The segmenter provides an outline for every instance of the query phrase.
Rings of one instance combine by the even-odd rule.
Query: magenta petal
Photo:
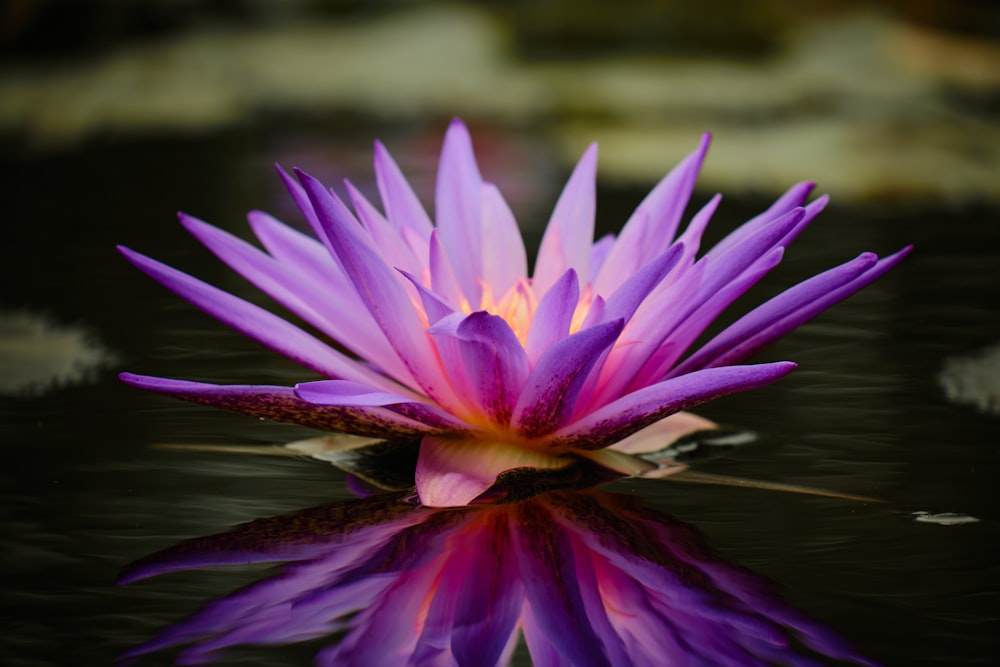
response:
[[[529,376],[514,411],[512,425],[527,437],[541,436],[560,428],[570,419],[576,406],[576,400],[590,371],[601,356],[617,339],[622,330],[623,324],[621,320],[614,320],[579,332],[562,340],[543,354]]]
[[[124,373],[119,376],[124,383],[137,388],[163,394],[201,404],[269,419],[325,430],[375,437],[411,437],[439,430],[383,408],[373,407],[323,407],[308,403],[298,398],[290,387],[255,385],[219,385],[145,376]]]
[[[551,440],[551,446],[595,449],[610,446],[658,420],[696,405],[722,396],[763,386],[783,377],[797,366],[791,362],[777,362],[766,364],[713,368],[694,372],[649,386],[622,397],[588,414],[553,434]]]
[[[574,312],[579,302],[579,282],[575,269],[568,269],[563,275],[541,299],[532,320],[526,343],[526,349],[529,359],[533,365],[552,345],[568,336]]]
[[[586,151],[576,166],[558,200],[540,244],[533,275],[534,288],[540,293],[544,293],[569,269],[573,269],[581,276],[590,276],[589,263],[594,233],[596,202],[596,180],[597,144],[592,144]]]
[[[459,362],[463,365],[461,369],[447,368],[451,374],[463,374],[478,408],[496,423],[504,425],[508,423],[516,400],[528,374],[528,359],[517,337],[503,318],[481,311],[462,317],[456,313],[439,321],[427,331],[436,336],[451,336],[459,341],[460,360],[448,360],[452,363]]]

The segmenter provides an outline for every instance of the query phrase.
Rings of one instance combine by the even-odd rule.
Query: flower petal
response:
[[[541,241],[533,274],[533,285],[538,293],[545,293],[569,269],[574,269],[579,276],[590,276],[589,264],[594,232],[596,201],[596,179],[597,145],[593,143],[580,159],[559,198]]]
[[[375,141],[374,166],[377,185],[385,211],[386,217],[394,227],[409,227],[426,238],[432,230],[432,223],[424,208],[408,182],[386,148],[380,141]]]
[[[461,121],[454,119],[448,128],[442,150],[438,173],[435,198],[437,226],[441,244],[450,260],[456,278],[466,299],[472,304],[479,304],[481,297],[479,279],[482,274],[481,201],[482,178],[473,152],[471,138],[467,129]]]
[[[527,437],[535,437],[547,434],[563,426],[571,417],[576,406],[576,400],[590,371],[601,356],[615,341],[621,332],[623,325],[622,320],[613,320],[576,333],[555,344],[544,353],[531,372],[515,408],[511,424]]]
[[[232,328],[296,362],[327,376],[385,384],[386,379],[288,322],[257,306],[184,273],[124,247],[119,247],[119,251],[135,266],[186,300]]]
[[[436,360],[433,349],[402,282],[404,278],[397,272],[387,266],[378,252],[363,235],[361,227],[342,203],[313,178],[302,172],[297,172],[314,208],[327,240],[356,288],[362,300],[405,366],[430,398],[446,409],[458,407],[454,393]]]
[[[436,336],[451,336],[459,341],[460,368],[446,365],[450,375],[464,374],[465,382],[472,392],[475,405],[496,424],[508,425],[514,405],[528,375],[528,359],[521,344],[507,322],[503,318],[482,311],[478,311],[462,318],[457,313],[441,320],[427,331]]]
[[[422,439],[416,472],[416,483],[418,494],[423,505],[431,507],[449,507],[466,505],[491,487],[501,473],[518,468],[530,468],[553,469],[565,467],[571,463],[571,459],[552,456],[541,451],[528,449],[497,441],[471,439],[452,439],[429,436]]]
[[[327,380],[296,384],[294,388],[295,395],[301,399],[311,404],[327,406],[358,407],[383,406],[409,402],[413,398],[379,390],[371,386],[356,382],[337,380]]]
[[[533,366],[544,352],[568,335],[574,312],[579,302],[579,282],[575,269],[568,269],[545,294],[540,301],[532,320],[526,343],[526,351]]]
[[[220,259],[261,290],[304,320],[382,370],[400,378],[412,380],[376,324],[367,314],[352,284],[337,271],[327,273],[326,280],[321,281],[311,280],[299,270],[298,265],[278,261],[245,241],[188,215],[180,214],[180,219],[184,227]],[[357,317],[344,318],[342,308],[358,313]],[[321,250],[320,244],[311,242]]]
[[[690,412],[678,412],[656,422],[611,445],[610,449],[634,455],[645,454],[662,451],[681,438],[697,432],[718,429],[718,424]]]
[[[484,183],[481,191],[482,251],[482,280],[492,288],[494,294],[498,297],[504,294],[521,279],[527,277],[527,260],[523,239],[515,218],[508,205],[497,187],[491,183]]]
[[[700,368],[740,363],[779,338],[828,308],[871,283],[901,261],[910,252],[908,247],[891,256],[880,260],[873,253],[864,253],[855,259],[811,278],[783,292],[745,315],[702,347],[673,371],[672,376]]]
[[[350,181],[345,180],[345,185],[351,202],[359,220],[371,236],[374,246],[378,248],[385,262],[392,267],[414,273],[420,272],[422,268],[422,261],[398,230],[378,211]],[[426,252],[421,255],[426,257]]]
[[[258,385],[220,385],[122,373],[119,377],[124,383],[137,388],[163,394],[193,402],[273,420],[321,429],[382,438],[396,437],[405,438],[441,430],[383,408],[373,407],[323,407],[308,403],[298,398],[290,387]]]
[[[797,366],[791,362],[776,362],[767,364],[715,368],[698,371],[652,385],[627,395],[577,420],[553,434],[550,439],[550,446],[556,448],[598,449],[615,443],[665,417],[698,404],[729,394],[764,386],[786,375]]]
[[[705,133],[698,149],[689,155],[663,178],[639,205],[619,234],[615,246],[609,254],[594,282],[595,287],[600,294],[612,293],[621,282],[654,257],[662,253],[673,240],[707,152],[711,137]]]

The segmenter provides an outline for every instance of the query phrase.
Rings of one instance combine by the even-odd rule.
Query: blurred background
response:
[[[0,11],[0,130],[16,149],[59,150],[153,134],[185,135],[278,120],[292,124],[350,114],[370,121],[414,124],[460,115],[473,121],[532,127],[569,162],[584,143],[600,138],[604,179],[646,182],[661,176],[665,155],[687,150],[702,131],[711,130],[719,140],[703,184],[706,189],[777,191],[807,174],[842,199],[996,199],[1000,194],[996,173],[1000,144],[996,120],[1000,82],[1000,9],[992,0],[908,0],[826,1],[624,0],[613,6],[599,0],[454,3],[395,0],[143,0],[5,0]]]
[[[143,394],[117,384],[119,370],[208,381],[290,384],[304,379],[302,370],[211,321],[128,266],[113,246],[128,245],[251,300],[268,303],[183,234],[173,217],[178,208],[246,237],[245,211],[259,208],[301,225],[271,166],[300,166],[333,186],[346,176],[366,194],[375,192],[370,158],[373,138],[383,139],[430,210],[439,144],[450,117],[468,121],[484,175],[503,189],[530,243],[536,243],[570,168],[591,141],[600,143],[598,232],[616,231],[647,190],[710,131],[715,139],[692,205],[720,191],[726,196],[706,238],[715,241],[797,181],[813,180],[834,202],[751,295],[747,305],[867,249],[886,255],[911,242],[916,251],[894,272],[762,355],[797,360],[801,369],[773,388],[711,403],[704,415],[761,434],[761,443],[710,462],[712,472],[832,488],[892,500],[880,508],[719,488],[624,483],[703,531],[723,555],[776,579],[791,601],[855,639],[886,665],[991,665],[1000,651],[1000,505],[995,491],[1000,462],[1000,4],[992,0],[685,0],[420,2],[401,0],[0,0],[0,286],[0,576],[6,575],[0,662],[14,666],[104,663],[205,599],[248,581],[248,574],[195,573],[135,588],[114,588],[114,575],[127,562],[175,541],[349,495],[336,472],[312,462],[159,451],[145,446],[155,442],[262,443],[292,441],[303,432]],[[914,512],[955,512],[981,521],[957,526],[917,524]],[[307,663],[314,647],[270,658],[246,654],[233,664]]]

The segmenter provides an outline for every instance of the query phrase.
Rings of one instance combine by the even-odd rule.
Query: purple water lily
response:
[[[446,509],[415,507],[398,493],[309,509],[291,515],[254,521],[227,533],[190,540],[133,564],[121,575],[122,584],[169,572],[221,565],[272,562],[287,563],[267,578],[210,603],[123,656],[125,661],[156,651],[186,644],[176,661],[180,664],[201,664],[218,658],[224,649],[242,645],[278,645],[342,634],[338,641],[319,651],[317,665],[507,665],[522,638],[534,664],[541,666],[714,665],[828,665],[826,658],[868,665],[872,664],[834,632],[781,601],[770,581],[712,555],[695,528],[645,507],[637,497],[599,492],[554,492],[517,503]]]
[[[140,269],[228,325],[329,379],[295,386],[225,386],[126,374],[121,379],[133,386],[262,417],[373,438],[412,442],[419,450],[415,481],[422,503],[432,506],[466,505],[488,489],[503,472],[521,468],[557,469],[583,457],[626,475],[643,472],[651,465],[631,455],[662,436],[707,425],[679,411],[717,397],[766,385],[793,370],[793,362],[743,365],[750,356],[828,307],[872,282],[901,260],[908,248],[881,260],[870,252],[800,283],[749,312],[697,350],[690,347],[716,317],[780,261],[786,247],[827,204],[825,196],[806,204],[812,183],[797,184],[768,208],[699,257],[700,236],[721,199],[714,197],[677,233],[708,146],[708,137],[650,192],[617,235],[594,241],[596,145],[586,151],[557,202],[530,277],[524,244],[514,217],[497,188],[481,177],[466,127],[455,120],[446,134],[438,175],[434,225],[384,146],[375,144],[375,173],[382,204],[381,212],[348,182],[348,204],[306,173],[280,174],[318,239],[301,234],[264,213],[252,212],[248,220],[265,251],[184,214],[180,222],[217,256],[312,327],[319,337],[257,306],[126,248],[121,251]]]

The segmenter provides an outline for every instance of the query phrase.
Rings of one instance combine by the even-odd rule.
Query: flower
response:
[[[264,250],[183,213],[180,222],[218,257],[319,332],[323,339],[257,306],[124,247],[120,251],[140,269],[219,320],[329,379],[289,387],[209,384],[125,374],[120,377],[132,386],[262,417],[383,440],[406,441],[419,448],[414,482],[423,503],[430,506],[466,505],[487,490],[504,472],[521,468],[556,469],[582,457],[627,475],[641,472],[651,465],[631,455],[664,435],[710,423],[679,412],[707,400],[771,383],[796,367],[790,362],[743,365],[754,353],[838,301],[864,287],[899,262],[909,248],[881,260],[870,252],[800,283],[752,310],[698,349],[688,349],[718,315],[780,261],[785,248],[826,205],[826,196],[805,204],[814,184],[800,183],[699,258],[700,237],[721,198],[714,197],[677,233],[708,147],[709,136],[645,197],[619,234],[594,241],[596,144],[584,153],[557,202],[530,277],[524,244],[514,217],[497,188],[481,178],[467,128],[456,119],[446,133],[438,174],[434,225],[385,147],[375,143],[375,175],[384,210],[380,211],[348,182],[346,188],[351,207],[307,173],[278,171],[318,239],[300,233],[262,212],[251,212],[249,222]]]
[[[396,493],[318,507],[283,516],[260,519],[225,533],[188,540],[128,566],[118,582],[127,583],[169,572],[233,564],[284,562],[262,580],[206,604],[194,614],[162,630],[155,638],[126,652],[125,660],[184,644],[177,664],[202,664],[219,658],[223,650],[243,645],[280,645],[344,634],[317,654],[317,665],[508,665],[522,635],[534,665],[643,665],[828,664],[823,658],[873,665],[830,629],[781,601],[770,581],[712,555],[696,528],[648,508],[636,497],[610,493],[559,491],[516,503],[440,509],[412,506]]]

